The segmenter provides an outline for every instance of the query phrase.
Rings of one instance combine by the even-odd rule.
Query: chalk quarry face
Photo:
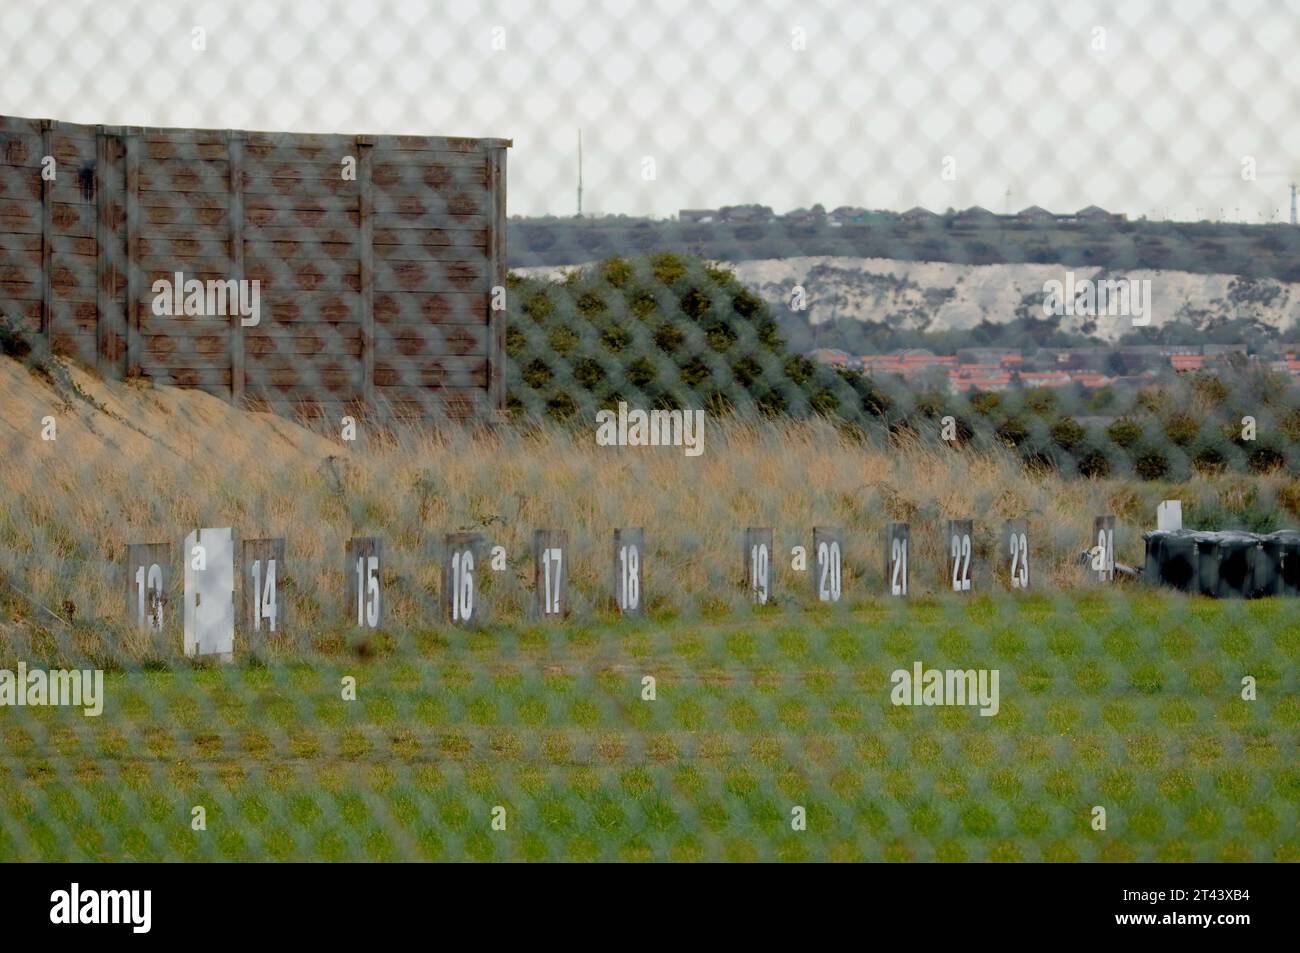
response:
[[[1067,270],[1077,282],[1151,282],[1151,307],[1141,317],[1149,327],[1181,320],[1200,330],[1223,320],[1246,319],[1281,331],[1300,323],[1300,284],[1234,275],[1136,269],[1120,273],[1108,269],[1045,264],[968,265],[891,259],[812,256],[723,262],[742,283],[756,291],[771,308],[784,312],[791,308],[792,297],[799,288],[811,324],[849,318],[912,330],[937,332],[972,328],[982,322],[1006,323],[1021,317],[1043,318],[1044,284],[1054,281],[1064,284]],[[1101,343],[1113,343],[1134,328],[1132,309],[1085,309],[1055,317],[1063,331],[1088,334]],[[519,274],[557,280],[585,265],[515,267]]]
[[[1098,268],[1067,268],[1058,264],[959,265],[954,263],[832,257],[808,257],[727,262],[740,281],[752,288],[774,308],[788,309],[793,287],[805,288],[808,318],[814,324],[847,317],[915,330],[938,331],[969,329],[984,321],[997,324],[1028,316],[1041,319],[1046,282],[1063,282],[1068,269],[1078,281],[1149,281],[1152,290],[1149,323],[1152,327],[1179,319],[1200,328],[1225,319],[1248,319],[1279,330],[1294,326],[1300,319],[1300,284],[1228,275],[1138,269],[1121,273]],[[1097,312],[1060,315],[1061,330],[1089,334],[1102,342],[1113,342],[1133,329],[1132,314],[1112,314]]]

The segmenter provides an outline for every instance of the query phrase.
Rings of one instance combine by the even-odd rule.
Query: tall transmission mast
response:
[[[1294,180],[1290,185],[1291,198],[1290,215],[1290,224],[1295,225],[1300,224],[1300,220],[1297,216],[1297,185]]]
[[[577,216],[582,217],[582,195],[583,191],[582,178],[582,141],[581,128],[578,131],[578,173],[577,196]]]

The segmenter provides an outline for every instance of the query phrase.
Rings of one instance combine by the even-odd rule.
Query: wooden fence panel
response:
[[[493,417],[504,409],[505,312],[498,294],[505,282],[505,140],[399,136],[356,136],[94,126],[0,116],[0,310],[109,377],[138,375],[289,413],[355,406],[413,416]],[[228,282],[257,282],[255,315],[220,302]],[[50,181],[41,177],[42,157],[53,156],[59,174]],[[187,285],[202,292],[190,303]],[[240,302],[252,313],[251,293]]]

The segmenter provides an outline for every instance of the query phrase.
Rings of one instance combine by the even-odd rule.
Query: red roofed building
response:
[[[1203,355],[1182,355],[1176,354],[1170,356],[1169,361],[1174,370],[1180,372],[1185,372],[1199,370],[1203,368],[1205,359]]]

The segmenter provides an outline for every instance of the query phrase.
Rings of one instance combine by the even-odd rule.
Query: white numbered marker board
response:
[[[483,559],[484,539],[480,533],[452,533],[445,536],[445,554],[442,575],[442,595],[445,614],[448,621],[457,626],[470,627],[478,624],[482,615],[479,594],[480,573],[488,568]]]
[[[1091,567],[1096,573],[1099,581],[1113,581],[1115,560],[1114,537],[1115,519],[1114,515],[1095,516],[1093,538],[1090,548],[1093,555]]]
[[[1029,563],[1028,528],[1027,519],[1009,520],[1005,523],[1003,553],[1009,576],[1009,587],[1014,590],[1028,590],[1030,583]]]
[[[813,527],[813,582],[819,603],[839,603],[842,593],[842,541],[840,531],[833,528]]]
[[[206,528],[193,531],[186,537],[182,554],[184,561],[184,652],[189,657],[215,655],[225,662],[233,659],[234,637],[234,541],[232,528]]]
[[[534,534],[535,595],[534,604],[536,613],[543,618],[563,618],[568,612],[569,606],[568,593],[569,559],[567,530],[536,530]]]
[[[247,633],[264,636],[282,632],[285,624],[287,603],[282,590],[288,578],[285,562],[286,542],[284,538],[244,539],[241,545],[241,569],[242,595],[240,615],[241,624]]]
[[[616,604],[620,614],[630,616],[644,615],[644,534],[642,528],[623,528],[614,530],[613,573],[613,591]]]
[[[745,529],[744,544],[744,576],[751,600],[756,605],[766,605],[771,600],[773,572],[773,530],[769,528],[751,528]]]
[[[892,522],[888,525],[886,537],[886,582],[887,590],[891,596],[906,596],[908,592],[909,576],[909,527],[908,523]]]
[[[381,627],[383,601],[382,586],[382,540],[375,537],[350,538],[346,546],[347,610],[353,623],[359,628],[372,630]]]
[[[968,593],[972,591],[973,520],[949,520],[947,524],[946,547],[948,554],[948,565],[947,582],[952,591],[958,593]]]
[[[171,577],[169,547],[162,543],[128,544],[126,548],[126,601],[128,617],[139,630],[160,633],[167,619],[168,609],[168,595]]]

